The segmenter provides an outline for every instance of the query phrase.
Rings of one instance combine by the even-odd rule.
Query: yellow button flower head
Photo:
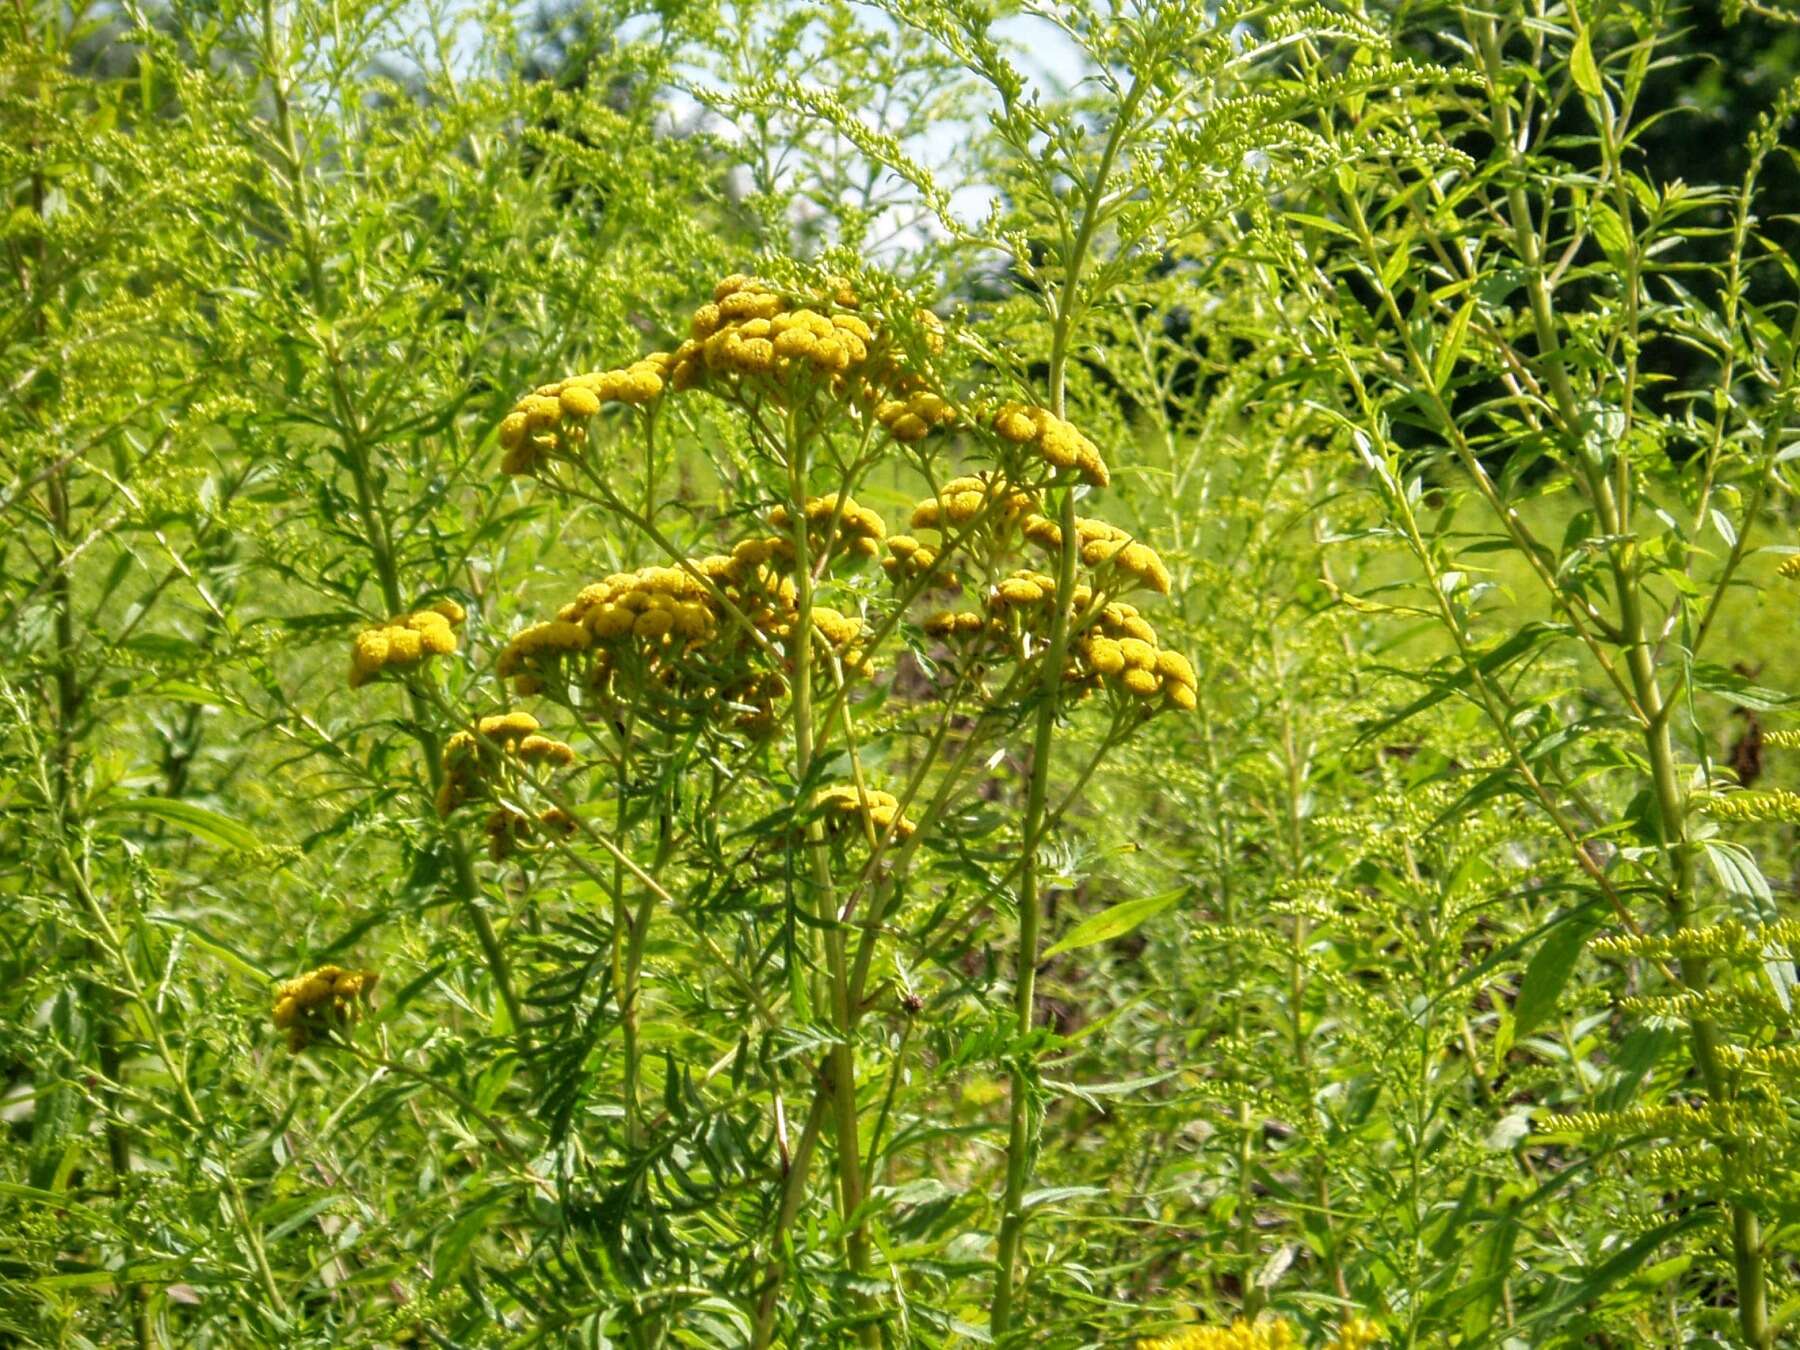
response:
[[[447,740],[442,755],[442,781],[437,800],[438,813],[447,816],[463,803],[486,795],[490,778],[508,755],[523,763],[546,763],[563,767],[575,762],[574,750],[563,742],[541,735],[539,721],[529,713],[516,711],[479,718],[474,731],[458,731]]]
[[[352,644],[352,661],[349,683],[354,690],[377,676],[386,665],[389,645],[385,628],[367,630],[357,635]]]
[[[1091,668],[1097,673],[1104,676],[1117,676],[1125,670],[1125,658],[1120,643],[1102,634],[1095,634],[1085,639],[1081,645],[1081,651]]]
[[[1137,541],[1127,532],[1101,520],[1089,518],[1076,518],[1080,555],[1083,563],[1102,575],[1099,579],[1113,592],[1142,586],[1165,595],[1169,593],[1171,578],[1166,566],[1153,549]],[[1059,552],[1062,545],[1061,528],[1053,521],[1040,515],[1032,515],[1022,523],[1021,530],[1026,538],[1050,552]]]
[[[563,837],[571,836],[578,827],[574,817],[559,808],[552,807],[540,813],[535,822],[519,811],[509,808],[498,808],[489,815],[484,824],[490,858],[497,863],[512,856],[519,846],[536,838],[540,828]]]
[[[460,805],[481,790],[483,770],[479,760],[479,747],[475,737],[466,731],[457,731],[446,741],[441,757],[442,774],[435,807],[441,816],[448,816]]]
[[[1105,606],[1098,620],[1102,630],[1116,637],[1134,637],[1153,645],[1158,641],[1154,630],[1134,606],[1123,602],[1114,602]]]
[[[1035,510],[1035,504],[1030,497],[998,475],[972,475],[955,478],[945,483],[935,497],[922,499],[915,505],[910,521],[912,529],[934,529],[941,532],[963,526],[982,516],[997,533],[1030,516]]]
[[[1160,692],[1161,683],[1154,671],[1132,666],[1128,664],[1120,676],[1121,685],[1131,693],[1140,697],[1149,697]]]
[[[858,816],[863,817],[878,838],[891,828],[895,841],[909,839],[916,829],[914,822],[902,812],[898,800],[890,793],[876,789],[859,790],[853,783],[824,788],[814,795],[813,806],[824,814],[828,825],[837,827]]]
[[[587,443],[586,425],[608,402],[643,407],[662,395],[674,362],[669,353],[655,352],[624,367],[587,373],[542,386],[520,399],[499,425],[498,434],[503,453],[502,471],[509,475],[531,474],[551,460],[571,456]]]
[[[1104,488],[1110,481],[1110,473],[1096,446],[1072,425],[1044,408],[1016,403],[1003,404],[991,417],[991,426],[1001,441],[1031,449],[1058,470],[1076,469],[1083,481]]]
[[[503,678],[515,677],[515,689],[522,693],[535,691],[544,673],[570,654],[586,650],[590,644],[590,634],[582,624],[561,619],[529,626],[515,634],[503,650],[497,663],[497,673]]]
[[[523,813],[508,807],[499,807],[490,813],[484,823],[484,832],[487,838],[490,858],[496,862],[502,861],[511,855],[519,842],[530,834],[530,821]]]
[[[366,630],[353,639],[349,682],[350,688],[358,688],[390,669],[402,669],[416,665],[427,656],[448,654],[457,650],[458,642],[454,629],[465,617],[464,609],[453,601],[443,601],[431,607],[398,617],[379,627]]]
[[[711,299],[694,310],[687,340],[671,355],[670,382],[677,391],[709,385],[721,394],[745,393],[786,406],[820,395],[838,401],[870,384],[863,372],[874,372],[878,387],[885,388],[904,373],[895,366],[893,353],[884,346],[878,325],[856,311],[860,303],[853,287],[842,278],[827,278],[817,286],[783,290],[764,280],[736,272],[720,281]]]
[[[564,415],[573,418],[588,418],[597,414],[601,406],[600,399],[594,389],[586,385],[570,385],[562,390],[559,395],[559,404]]]
[[[939,553],[912,536],[903,534],[890,537],[887,541],[888,556],[883,559],[882,566],[890,580],[898,587],[929,575],[933,578],[927,590],[955,593],[962,589],[961,579],[950,566],[939,566]]]
[[[535,820],[512,808],[501,807],[492,811],[483,824],[490,857],[494,862],[501,862],[513,855],[519,846],[535,838],[540,827],[553,834],[565,837],[573,834],[578,827],[574,818],[560,808],[550,808],[540,813]]]
[[[902,397],[885,399],[876,403],[873,415],[897,442],[909,444],[924,440],[932,431],[954,426],[958,420],[956,412],[948,402],[936,392],[923,388],[918,388]]]
[[[815,561],[829,552],[835,557],[855,560],[879,556],[881,542],[886,536],[886,525],[879,514],[846,496],[840,505],[838,493],[831,493],[809,499],[804,503],[803,512],[808,525],[808,547],[810,555]],[[792,512],[786,504],[777,504],[768,516],[771,527],[784,533],[774,540],[771,555],[791,563],[793,558]],[[828,541],[827,532],[836,519],[836,533]]]
[[[594,706],[645,706],[666,723],[734,724],[760,731],[772,726],[773,703],[787,692],[766,643],[791,639],[797,617],[797,588],[783,570],[792,551],[790,538],[771,536],[742,541],[729,553],[689,559],[678,567],[648,567],[611,576],[583,588],[574,601],[559,610],[556,622],[575,626],[587,634],[590,651],[583,688]],[[846,677],[872,674],[862,643],[867,632],[861,620],[820,605],[814,611],[814,633],[835,650]],[[824,527],[836,513],[841,534],[854,540],[877,540],[886,529],[876,514],[847,500],[840,509],[834,497],[808,502],[806,515]],[[520,692],[531,692],[544,668],[523,651],[502,659],[503,673],[528,681]],[[785,510],[776,515],[786,525]]]
[[[1139,1339],[1138,1350],[1298,1350],[1299,1341],[1292,1323],[1285,1319],[1275,1318],[1255,1322],[1239,1319],[1227,1327],[1194,1326],[1167,1336]]]
[[[380,977],[377,972],[325,965],[282,983],[276,990],[272,1012],[273,1026],[285,1033],[290,1051],[303,1050],[315,1036],[340,1033],[361,1016],[361,1012]]]
[[[561,741],[545,736],[533,734],[525,736],[517,742],[516,752],[520,760],[527,763],[544,763],[566,767],[574,762],[575,754],[571,746]]]
[[[477,733],[482,737],[510,745],[541,730],[539,721],[529,713],[515,711],[480,718],[477,725]]]

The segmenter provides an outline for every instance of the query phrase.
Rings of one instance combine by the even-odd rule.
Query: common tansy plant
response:
[[[1100,447],[1069,420],[1018,394],[1024,381],[888,280],[772,261],[771,278],[731,274],[691,314],[683,340],[603,370],[555,379],[522,395],[498,424],[501,476],[535,485],[549,504],[599,513],[638,549],[632,566],[566,582],[565,599],[512,629],[491,665],[498,707],[465,709],[417,672],[425,657],[455,653],[461,608],[424,608],[357,636],[352,686],[392,673],[444,721],[432,777],[442,826],[459,842],[478,819],[487,857],[532,883],[561,866],[611,899],[610,993],[623,1052],[623,1148],[649,1148],[656,1129],[639,1100],[654,932],[678,921],[704,944],[719,936],[686,909],[724,888],[765,887],[784,919],[778,955],[787,1013],[757,995],[758,1037],[784,1036],[788,1019],[821,1023],[830,1037],[810,1075],[793,1082],[779,1061],[757,1093],[813,1096],[761,1257],[767,1265],[752,1341],[766,1345],[781,1273],[773,1258],[830,1115],[835,1192],[853,1270],[870,1270],[858,1095],[883,1056],[860,1045],[859,1025],[879,983],[904,982],[918,955],[899,934],[936,883],[913,890],[917,860],[959,847],[954,819],[977,795],[983,775],[1028,735],[1042,746],[1046,719],[1096,718],[1091,761],[1075,781],[1150,718],[1195,708],[1198,676],[1186,655],[1165,645],[1136,604],[1169,594],[1172,574],[1151,543],[1087,510],[1112,476]],[[722,438],[719,507],[657,483],[658,444]],[[1048,801],[1035,778],[1029,839],[1043,828]],[[708,801],[703,819],[683,816],[691,793]]]

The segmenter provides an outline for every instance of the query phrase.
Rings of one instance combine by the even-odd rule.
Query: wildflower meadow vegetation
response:
[[[1156,1350],[1776,1346],[1800,1344],[1800,266],[1800,21],[1778,0],[1040,4],[997,1],[12,0],[0,21],[0,1342],[25,1346],[1152,1347]]]

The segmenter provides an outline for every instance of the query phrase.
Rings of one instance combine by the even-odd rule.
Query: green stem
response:
[[[59,839],[58,848],[62,863],[99,935],[104,951],[122,976],[128,1001],[135,1006],[177,1095],[188,1124],[197,1132],[207,1132],[208,1121],[189,1085],[189,1064],[169,1047],[155,1004],[147,995],[133,963],[107,913],[66,844]],[[220,1181],[234,1220],[249,1252],[254,1270],[273,1311],[285,1317],[287,1306],[270,1267],[260,1231],[253,1221],[229,1157],[221,1160]]]
[[[906,1048],[913,1030],[915,1019],[910,1012],[905,1021],[900,1041],[895,1051],[886,1092],[871,1134],[868,1157],[864,1173],[864,1189],[866,1194],[873,1184],[882,1137],[891,1114],[893,1104],[904,1069]]]
[[[627,727],[616,757],[616,829],[622,845],[621,854],[614,856],[612,874],[613,923],[612,944],[614,990],[618,1003],[624,1054],[623,1085],[626,1149],[634,1152],[640,1146],[639,1053],[636,1007],[637,963],[629,952],[641,955],[641,947],[626,898],[623,850],[631,844],[627,823],[629,816],[629,771],[630,731]]]
[[[1687,806],[1643,603],[1643,590],[1629,531],[1632,500],[1629,454],[1623,445],[1614,447],[1616,482],[1608,477],[1579,444],[1574,453],[1601,525],[1612,539],[1611,566],[1628,675],[1647,720],[1642,732],[1660,818],[1662,839],[1672,872],[1665,903],[1674,929],[1689,928],[1695,883],[1695,852],[1686,821]],[[1511,218],[1526,273],[1534,325],[1566,436],[1573,440],[1579,435],[1579,407],[1557,339],[1554,308],[1543,275],[1540,244],[1520,177],[1508,190]],[[1773,1345],[1759,1218],[1739,1201],[1729,1202],[1740,1331],[1755,1350],[1766,1350]],[[1708,1017],[1696,1016],[1691,1023],[1695,1061],[1710,1097],[1723,1104],[1733,1097],[1718,1054],[1718,1031]],[[1501,55],[1492,19],[1480,21],[1480,41],[1503,137],[1522,155],[1511,132],[1511,111],[1496,85]],[[1679,963],[1680,982],[1693,992],[1705,991],[1710,976],[1706,960],[1691,957]],[[1741,1150],[1732,1141],[1721,1141],[1720,1149],[1730,1174],[1741,1169]],[[1634,318],[1638,280],[1634,269],[1623,281]],[[1606,148],[1614,154],[1616,130],[1608,121],[1602,127]],[[1632,414],[1628,382],[1625,414]]]
[[[389,614],[398,615],[404,608],[389,517],[379,510],[370,474],[369,449],[355,401],[345,380],[341,358],[335,348],[327,352],[330,392],[340,440],[351,465],[359,516]],[[283,59],[278,47],[273,0],[263,0],[264,54],[276,117],[277,146],[283,158],[296,243],[307,271],[314,306],[322,311],[329,290],[306,186],[307,179],[293,120]],[[451,857],[454,892],[470,923],[522,1047],[530,1044],[522,1006],[513,988],[509,962],[485,910],[466,839],[446,826],[441,833]],[[417,740],[425,757],[433,795],[442,783],[437,737],[426,729],[427,704],[417,692],[409,688]]]
[[[1053,742],[1069,639],[1079,537],[1076,528],[1075,491],[1072,484],[1062,490],[1056,601],[1043,671],[1022,835],[1022,864],[1018,902],[1020,930],[1015,983],[1015,1029],[1022,1043],[1032,1030],[1041,920],[1038,856],[1042,846]],[[1011,1075],[1006,1183],[996,1257],[990,1329],[997,1343],[1012,1329],[1016,1291],[1016,1268],[1026,1220],[1021,1203],[1033,1169],[1037,1133],[1030,1102],[1035,1069],[1022,1048]],[[1080,223],[1071,242],[1055,304],[1048,373],[1049,410],[1058,417],[1064,416],[1066,370],[1075,319],[1081,305],[1080,276],[1104,209],[1114,165],[1146,86],[1140,74],[1126,93],[1086,193]]]
[[[1679,931],[1692,927],[1692,900],[1696,887],[1696,850],[1688,830],[1686,797],[1658,682],[1635,569],[1619,557],[1616,572],[1622,620],[1630,643],[1626,662],[1651,721],[1644,733],[1665,850],[1670,854],[1673,874],[1666,898],[1672,928]],[[1769,1319],[1767,1277],[1759,1216],[1739,1200],[1727,1202],[1731,1219],[1733,1260],[1737,1286],[1739,1329],[1752,1350],[1773,1350],[1774,1330]],[[1694,1058],[1710,1098],[1728,1104],[1734,1095],[1719,1054],[1719,1032],[1710,1018],[1696,1015],[1691,1022]],[[1710,963],[1703,957],[1686,957],[1677,964],[1682,984],[1691,991],[1704,992],[1710,983]],[[1735,1183],[1743,1169],[1742,1149],[1733,1139],[1720,1139],[1719,1148],[1730,1180]]]
[[[1069,629],[1068,600],[1073,594],[1074,562],[1078,546],[1073,489],[1064,489],[1060,512],[1061,546],[1058,576],[1058,605],[1045,662],[1025,810],[1019,897],[1019,945],[1015,983],[1015,1032],[1022,1042],[1030,1034],[1034,1025],[1035,981],[1042,921],[1039,866],[1057,711]],[[1016,1267],[1025,1221],[1021,1202],[1032,1173],[1037,1132],[1030,1104],[1036,1070],[1022,1049],[1012,1070],[1006,1184],[995,1269],[995,1298],[990,1325],[996,1342],[1010,1330],[1015,1296]]]
[[[807,1119],[796,1147],[787,1161],[780,1202],[773,1230],[770,1264],[759,1298],[752,1346],[754,1350],[765,1350],[771,1343],[776,1319],[782,1268],[780,1248],[785,1234],[795,1219],[804,1198],[811,1157],[822,1129],[828,1106],[829,1086],[825,1085],[814,1095]]]
[[[77,724],[86,696],[77,666],[71,542],[70,457],[57,460],[46,480],[50,541],[49,593],[55,645],[54,676],[54,740],[50,807],[65,859],[73,860],[67,847],[69,823],[74,814]],[[131,1203],[126,1191],[132,1167],[131,1145],[120,1106],[124,1070],[118,1046],[116,1001],[95,980],[90,986],[102,1101],[105,1105],[104,1135],[115,1203],[122,1209]],[[47,336],[45,282],[49,272],[49,230],[39,229],[28,272],[32,336],[41,343]],[[146,1288],[135,1283],[120,1282],[119,1297],[126,1306],[136,1345],[147,1349],[154,1341]],[[39,169],[30,174],[31,212],[42,223],[47,210],[47,180]],[[30,22],[21,0],[15,0],[21,38],[30,41]],[[33,381],[25,402],[34,415],[38,382]],[[100,956],[96,943],[89,940],[84,954],[90,963]],[[135,1245],[127,1236],[127,1264],[135,1261]],[[71,891],[80,879],[70,874]]]
[[[835,1039],[828,1056],[829,1094],[837,1146],[835,1159],[840,1216],[845,1226],[846,1257],[853,1274],[865,1276],[869,1268],[869,1244],[866,1223],[859,1216],[863,1201],[854,1043],[855,1009],[851,999],[844,930],[834,902],[834,888],[823,824],[815,819],[806,826],[806,847],[811,866],[815,916],[823,931],[828,987],[826,994]],[[816,752],[813,695],[815,589],[807,520],[805,443],[790,412],[786,430],[797,611],[789,640],[792,681],[791,705],[796,784],[807,789]],[[790,1161],[775,1231],[777,1246],[803,1198],[812,1145],[824,1112],[826,1091],[816,1093],[803,1146]],[[764,1345],[773,1325],[774,1303],[779,1294],[780,1265],[774,1260],[759,1304],[756,1345]],[[879,1345],[879,1330],[869,1321],[857,1329],[860,1344]]]

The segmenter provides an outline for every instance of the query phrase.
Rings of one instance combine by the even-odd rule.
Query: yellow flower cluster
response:
[[[1252,1322],[1240,1319],[1225,1327],[1194,1326],[1168,1336],[1140,1339],[1137,1350],[1298,1350],[1300,1343],[1292,1323],[1283,1318]]]
[[[553,621],[520,631],[501,655],[498,672],[521,694],[537,693],[548,670],[571,653],[594,652],[587,674],[587,689],[604,700],[625,700],[644,694],[665,702],[665,711],[696,701],[735,704],[747,729],[763,726],[787,688],[781,674],[755,659],[760,646],[750,631],[732,619],[725,605],[736,608],[754,632],[775,639],[791,638],[797,616],[795,583],[772,566],[792,550],[790,540],[770,537],[742,541],[732,552],[692,560],[687,567],[652,567],[612,575],[585,588]],[[861,644],[865,634],[863,622],[823,605],[813,608],[813,627],[838,653],[847,674],[872,674]],[[880,528],[879,519],[857,507],[857,529]]]
[[[957,420],[956,412],[942,397],[926,389],[913,389],[903,397],[883,399],[875,404],[874,415],[878,423],[887,430],[894,440],[904,444],[912,444],[924,439],[934,430],[954,425]]]
[[[887,541],[888,555],[882,562],[883,569],[895,586],[903,585],[930,573],[937,565],[939,556],[936,550],[923,544],[912,535],[891,536]],[[930,589],[954,592],[960,590],[961,582],[954,572],[946,568],[939,571]]]
[[[916,825],[902,811],[897,797],[876,788],[860,791],[853,783],[825,788],[815,795],[814,806],[824,812],[829,823],[840,824],[852,817],[863,816],[878,837],[892,827],[895,840],[906,840],[916,831]]]
[[[563,768],[575,762],[575,751],[564,742],[539,734],[541,724],[529,713],[513,712],[480,718],[475,731],[458,731],[446,743],[442,754],[443,776],[436,803],[439,814],[447,816],[462,803],[483,794],[489,766],[482,761],[482,742],[487,742],[524,763],[544,763]]]
[[[453,653],[457,648],[458,642],[454,629],[465,621],[466,613],[461,605],[451,600],[444,600],[424,609],[397,618],[384,625],[363,631],[353,640],[349,684],[353,689],[364,685],[388,669],[403,669],[417,665],[428,656]]]
[[[1796,553],[1785,558],[1777,568],[1777,575],[1785,579],[1800,578],[1800,553]]]
[[[886,538],[886,525],[878,513],[857,503],[854,498],[845,497],[840,511],[838,494],[832,493],[809,499],[803,508],[808,527],[809,552],[815,561],[827,550],[826,530],[836,518],[837,552],[863,558],[879,557],[881,541]],[[772,528],[786,532],[791,530],[792,514],[786,505],[777,505],[768,516]],[[792,540],[785,538],[780,541],[779,557],[789,562],[793,559]]]
[[[589,631],[580,624],[559,619],[531,625],[515,634],[502,651],[497,666],[497,673],[503,678],[513,678],[515,692],[523,695],[537,692],[541,686],[537,673],[568,654],[585,651],[591,644]]]
[[[342,1029],[358,1018],[365,1002],[380,978],[378,972],[349,970],[335,965],[326,965],[282,983],[277,989],[272,1016],[274,1026],[285,1033],[289,1050],[297,1052],[304,1048],[315,1034]]]
[[[1015,403],[1006,403],[992,417],[993,430],[1004,440],[1030,448],[1057,469],[1077,469],[1083,481],[1104,488],[1110,481],[1109,471],[1096,446],[1072,425],[1046,409]]]
[[[1171,577],[1160,556],[1147,545],[1135,541],[1129,533],[1102,520],[1078,517],[1076,523],[1082,562],[1099,573],[1110,573],[1110,579],[1128,578],[1127,590],[1139,585],[1165,595],[1170,591]],[[1032,515],[1023,522],[1022,531],[1026,537],[1052,553],[1059,552],[1062,545],[1061,529],[1056,522],[1040,515]]]
[[[1734,920],[1660,934],[1636,933],[1609,935],[1594,939],[1589,949],[1598,955],[1617,958],[1644,957],[1656,960],[1689,960],[1697,957],[1712,960],[1740,960],[1759,957],[1771,948],[1800,947],[1800,916],[1750,928]]]
[[[960,612],[942,611],[928,616],[922,626],[928,635],[944,640],[969,639],[991,634],[989,622],[981,613],[964,611]]]
[[[1228,1327],[1192,1326],[1167,1336],[1140,1339],[1137,1343],[1138,1350],[1298,1350],[1300,1340],[1294,1325],[1286,1319],[1278,1317],[1254,1321],[1238,1319]],[[1322,1350],[1368,1350],[1379,1343],[1383,1336],[1380,1326],[1367,1317],[1355,1316],[1343,1323]]]
[[[623,368],[584,374],[541,386],[518,401],[499,425],[499,437],[503,451],[502,472],[513,475],[532,473],[544,461],[563,455],[586,441],[586,423],[609,401],[639,406],[658,398],[670,378],[675,362],[670,353],[654,352]]]
[[[1161,700],[1183,712],[1197,707],[1197,675],[1190,661],[1178,651],[1160,649],[1155,631],[1132,604],[1112,601],[1089,613],[1095,598],[1092,588],[1079,583],[1072,596],[1077,625],[1066,679],[1084,690],[1106,687],[1143,701]],[[996,583],[984,597],[985,613],[944,611],[927,617],[922,628],[929,635],[947,641],[987,638],[1005,640],[1017,631],[1041,632],[1056,597],[1056,579],[1038,571],[1018,571]]]
[[[913,443],[958,420],[954,409],[887,343],[871,320],[858,313],[859,299],[846,281],[832,277],[811,296],[779,290],[761,279],[735,273],[719,283],[711,300],[694,311],[687,338],[672,352],[655,352],[623,368],[583,375],[541,386],[519,400],[499,425],[504,473],[529,474],[551,459],[568,456],[586,443],[587,423],[608,401],[645,405],[668,389],[683,391],[719,380],[728,389],[749,379],[759,395],[782,403],[819,388],[880,425],[898,443]],[[1090,445],[1064,423],[1053,419],[1031,435],[1048,459],[1099,465]],[[926,310],[917,315],[930,351],[942,350],[942,324]]]
[[[540,813],[535,824],[529,817],[514,809],[501,807],[489,814],[484,826],[490,858],[497,863],[510,857],[520,843],[532,837],[538,825],[549,828],[565,836],[572,835],[577,828],[574,818],[560,808],[552,807]]]
[[[1197,675],[1190,661],[1180,652],[1159,648],[1155,631],[1131,605],[1115,601],[1104,606],[1091,624],[1074,643],[1089,682],[1114,688],[1140,700],[1164,699],[1169,706],[1191,712],[1197,705]]]
[[[712,301],[699,307],[692,319],[689,338],[673,353],[673,385],[678,390],[686,389],[715,374],[770,378],[779,385],[804,374],[831,379],[840,378],[867,361],[876,336],[867,322],[854,313],[823,313],[831,308],[854,309],[857,297],[845,286],[836,286],[830,296],[819,297],[819,308],[791,308],[788,298],[760,280],[735,273],[718,283]]]
[[[986,595],[986,604],[990,614],[1000,618],[1010,611],[1044,606],[1054,602],[1057,586],[1056,578],[1040,572],[1024,570],[1013,573],[994,585]],[[1077,587],[1073,600],[1077,607],[1084,607],[1092,601],[1092,589],[1084,585]]]
[[[1026,517],[1034,511],[1036,504],[1029,496],[995,475],[974,475],[955,478],[945,483],[936,496],[923,499],[916,503],[910,519],[911,528],[944,530],[947,525],[953,528],[966,525],[985,511],[996,524],[1007,525]]]

